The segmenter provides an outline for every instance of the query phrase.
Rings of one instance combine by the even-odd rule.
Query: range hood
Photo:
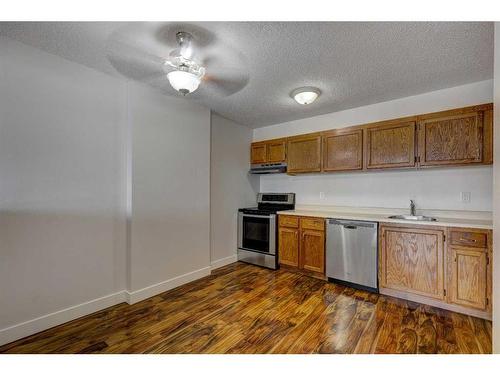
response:
[[[287,163],[281,162],[283,163],[269,163],[255,164],[251,164],[251,167],[249,173],[254,174],[263,174],[282,173],[286,173],[287,171]]]

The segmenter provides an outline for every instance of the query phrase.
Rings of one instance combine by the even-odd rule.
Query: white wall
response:
[[[500,254],[500,162],[500,132],[499,128],[500,120],[500,23],[496,21],[495,28],[494,87],[494,170],[493,174],[494,180],[494,200],[493,205],[494,234],[493,243],[494,247],[493,262],[493,331],[493,352],[500,355]]]
[[[302,175],[297,176],[275,175],[262,176],[260,180],[260,191],[282,192],[297,192],[297,204],[334,205],[361,207],[376,207],[403,208],[409,205],[409,199],[415,199],[419,208],[482,211],[492,211],[492,166],[447,168],[413,171],[398,171],[360,172]],[[253,140],[259,140],[331,129],[417,114],[443,110],[477,104],[492,102],[493,86],[490,80],[372,105],[256,129],[255,128]],[[462,203],[460,192],[471,192],[471,203]],[[320,192],[325,193],[325,199],[320,199]]]
[[[136,85],[131,85],[129,101],[132,126],[132,208],[131,235],[131,274],[130,287],[132,292],[188,273],[209,267],[210,263],[210,202],[209,188],[210,148],[210,111],[186,100],[167,97],[153,90]]]
[[[188,101],[164,96],[150,88],[112,77],[6,38],[0,37],[0,344],[19,338],[126,300],[134,302],[210,273],[210,111]]]
[[[423,94],[341,111],[313,117],[297,120],[254,129],[253,141],[256,141],[311,132],[340,128],[407,116],[444,110],[473,105],[493,102],[493,79],[460,86],[431,92]]]
[[[248,174],[249,162],[249,148],[252,138],[252,129],[241,125],[212,113],[211,126],[211,229],[211,259],[212,267],[218,267],[236,260],[237,236],[237,212],[238,208],[251,206],[256,204],[256,196],[259,186],[258,176]]]
[[[2,37],[0,41],[0,284],[0,331],[4,328],[123,290],[125,285],[124,223],[120,214],[122,198],[122,126],[124,122],[125,83],[98,72]]]
[[[410,171],[367,172],[355,173],[339,173],[291,176],[283,175],[269,175],[261,177],[260,190],[264,192],[296,192],[297,204],[363,207],[376,207],[399,208],[409,207],[409,200],[414,199],[420,209],[466,210],[475,211],[492,211],[492,168],[488,166],[482,167],[472,167]],[[462,203],[460,192],[471,192],[471,203]],[[324,199],[320,199],[320,192],[324,192]]]

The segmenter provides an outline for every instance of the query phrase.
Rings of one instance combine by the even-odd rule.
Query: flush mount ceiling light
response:
[[[310,104],[316,100],[322,92],[317,88],[313,87],[302,87],[296,89],[292,91],[291,96],[296,102],[302,105],[306,105]]]
[[[165,65],[176,70],[168,72],[167,77],[169,82],[173,88],[184,96],[193,92],[198,89],[200,83],[205,73],[205,68],[192,59],[193,54],[192,41],[192,35],[186,32],[177,32],[176,37],[179,48],[171,52],[170,57],[165,63]]]

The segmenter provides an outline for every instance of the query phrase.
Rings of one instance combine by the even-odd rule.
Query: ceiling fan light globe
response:
[[[198,89],[201,79],[200,77],[192,73],[185,71],[176,70],[168,73],[167,76],[169,82],[174,89],[179,92],[183,95],[186,95],[195,91]]]

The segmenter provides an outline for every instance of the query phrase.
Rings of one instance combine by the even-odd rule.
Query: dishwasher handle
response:
[[[347,229],[357,229],[358,227],[353,225],[345,224],[342,226]]]
[[[347,229],[358,229],[358,227],[371,228],[377,228],[377,222],[363,221],[342,220],[338,219],[328,219],[328,224],[331,225],[340,225]]]

